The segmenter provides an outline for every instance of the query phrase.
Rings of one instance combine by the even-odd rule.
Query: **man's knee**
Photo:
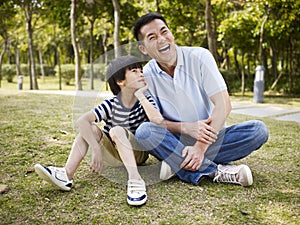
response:
[[[145,122],[141,124],[137,129],[135,133],[135,136],[137,140],[140,140],[145,139],[150,136],[151,132],[150,133],[152,124],[151,122]]]
[[[261,142],[264,143],[268,140],[269,133],[268,130],[267,126],[261,121],[257,120],[255,120],[255,126],[257,130],[257,136],[261,138]]]

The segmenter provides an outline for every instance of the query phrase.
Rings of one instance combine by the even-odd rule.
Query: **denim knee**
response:
[[[153,123],[149,122],[143,122],[137,129],[135,133],[135,136],[137,140],[140,140],[145,139],[151,135],[151,124]]]
[[[258,120],[254,120],[253,123],[254,121],[254,126],[256,129],[256,137],[258,142],[262,144],[264,144],[268,139],[269,134],[267,126],[263,122]]]

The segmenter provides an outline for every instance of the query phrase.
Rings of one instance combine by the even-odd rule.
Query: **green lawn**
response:
[[[76,174],[74,182],[74,188],[69,192],[63,192],[42,181],[33,170],[34,163],[40,163],[50,165],[63,166],[67,158],[73,140],[76,134],[73,121],[77,114],[95,104],[95,99],[80,99],[69,96],[38,94],[22,91],[13,90],[15,86],[6,88],[10,85],[3,83],[0,89],[0,149],[1,153],[0,164],[0,184],[8,185],[10,189],[7,193],[0,194],[0,224],[142,224],[202,224],[267,224],[271,225],[284,224],[299,224],[300,204],[300,141],[299,137],[300,125],[294,122],[283,122],[268,118],[262,119],[269,128],[270,135],[269,140],[261,149],[237,163],[245,163],[253,170],[254,182],[253,186],[245,188],[239,186],[213,183],[209,180],[204,180],[199,187],[184,183],[176,178],[163,182],[157,182],[156,178],[148,178],[151,184],[147,186],[148,199],[147,204],[141,207],[129,207],[126,202],[126,186],[121,182],[113,182],[114,179],[126,180],[123,169],[115,170],[107,168],[104,175],[90,174],[89,169],[88,159],[84,160]],[[272,97],[266,97],[266,103],[299,107],[299,99]],[[231,124],[254,118],[249,116],[231,114],[227,124]],[[234,101],[249,101],[250,97],[244,98],[233,96]],[[151,157],[147,166],[155,165],[157,161]]]

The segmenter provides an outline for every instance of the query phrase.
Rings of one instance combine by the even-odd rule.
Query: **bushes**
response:
[[[63,64],[65,65],[61,65],[61,76],[64,81],[64,82],[66,85],[70,85],[71,81],[71,80],[75,78],[75,65],[73,64]],[[59,73],[58,69],[59,70],[58,66],[55,66],[55,73],[57,77]],[[82,75],[84,71],[81,67],[81,73]]]
[[[94,71],[94,78],[98,78],[102,81],[105,81],[105,77],[107,66],[105,64],[101,63],[96,63],[93,65]],[[90,64],[85,64],[83,65],[84,71],[83,77],[88,78],[90,78]]]
[[[66,85],[70,85],[72,80],[75,78],[75,65],[73,64],[63,64],[65,65],[61,65],[61,74],[63,81]],[[2,67],[2,79],[6,79],[9,82],[13,82],[14,77],[16,76],[16,65],[14,64],[3,64]],[[94,64],[94,74],[95,78],[100,78],[103,82],[105,79],[105,70],[106,68],[104,64]],[[55,66],[43,65],[45,74],[45,76],[58,76],[58,66]],[[81,73],[83,77],[89,78],[90,74],[90,66],[91,65],[87,64],[82,66]],[[21,64],[20,67],[20,71],[21,75],[26,76],[30,75],[29,74],[29,69],[27,64]],[[41,75],[41,71],[40,66],[38,63],[36,66],[36,76],[40,76]]]
[[[16,74],[16,65],[12,64],[3,64],[2,67],[2,78],[6,79],[8,81],[6,82],[12,83],[13,81],[13,79]]]

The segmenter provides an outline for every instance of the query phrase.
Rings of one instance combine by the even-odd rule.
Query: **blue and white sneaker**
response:
[[[130,179],[128,180],[127,191],[127,201],[129,205],[137,206],[145,204],[146,200],[147,202],[146,186],[144,180],[138,180]]]
[[[52,166],[47,167],[39,164],[37,164],[34,166],[35,170],[42,179],[48,182],[61,189],[69,192],[72,186],[73,180],[69,180],[67,176],[65,168],[52,167]]]

